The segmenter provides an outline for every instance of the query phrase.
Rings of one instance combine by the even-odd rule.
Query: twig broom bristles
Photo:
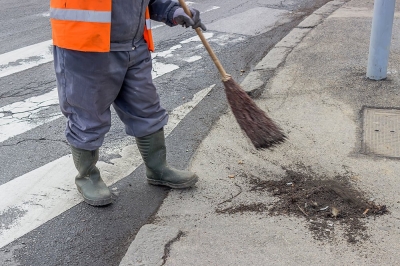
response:
[[[256,149],[260,149],[271,148],[276,145],[285,141],[286,137],[279,126],[274,123],[255,103],[241,87],[235,82],[231,76],[227,74],[205,37],[200,28],[195,28],[197,33],[222,77],[222,79],[225,89],[227,99],[233,113],[239,125],[252,142]],[[180,4],[188,16],[192,16],[190,10],[187,6],[184,0],[179,0]]]

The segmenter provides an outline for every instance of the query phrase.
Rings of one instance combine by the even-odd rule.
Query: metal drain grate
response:
[[[380,109],[364,108],[363,144],[364,152],[391,157],[400,157],[400,110],[394,109]]]

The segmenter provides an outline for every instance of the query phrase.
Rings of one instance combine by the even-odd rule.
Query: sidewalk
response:
[[[346,3],[333,1],[316,11],[296,28],[271,51],[242,84],[242,88],[250,88],[254,94],[261,94],[256,101],[287,133],[289,140],[272,151],[256,151],[243,135],[231,113],[223,115],[200,146],[192,162],[191,170],[195,171],[201,178],[196,187],[190,190],[172,190],[159,210],[153,223],[142,227],[120,265],[197,265],[400,265],[400,192],[400,164],[397,159],[400,155],[400,114],[389,108],[400,108],[400,13],[395,14],[388,80],[375,82],[365,78],[367,64],[373,5],[373,0],[353,0]],[[261,184],[293,177],[293,173],[316,179],[343,180],[363,192],[365,197],[377,203],[386,205],[390,213],[385,215],[360,219],[360,229],[331,218],[328,222],[315,221],[308,216],[277,214],[272,209],[279,201],[278,193],[268,192],[266,187],[260,190]],[[276,68],[275,75],[261,87],[263,70]],[[317,230],[312,226],[315,222],[326,225]],[[348,232],[354,229],[353,236]]]

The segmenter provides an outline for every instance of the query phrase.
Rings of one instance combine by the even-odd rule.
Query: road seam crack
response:
[[[164,253],[163,258],[162,256],[163,261],[162,265],[165,265],[167,261],[168,257],[169,259],[172,244],[179,241],[181,238],[181,237],[185,236],[185,233],[183,231],[179,231],[176,237],[172,239],[167,243],[166,244],[164,248]]]

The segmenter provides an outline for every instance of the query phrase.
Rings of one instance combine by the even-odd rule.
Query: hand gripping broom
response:
[[[195,29],[203,44],[221,75],[224,86],[227,99],[233,113],[239,125],[252,142],[256,149],[260,149],[271,148],[285,141],[286,137],[279,126],[274,123],[255,103],[248,95],[233,79],[229,74],[227,74],[199,27]],[[184,0],[179,0],[179,3],[187,15],[192,16],[190,11]]]

